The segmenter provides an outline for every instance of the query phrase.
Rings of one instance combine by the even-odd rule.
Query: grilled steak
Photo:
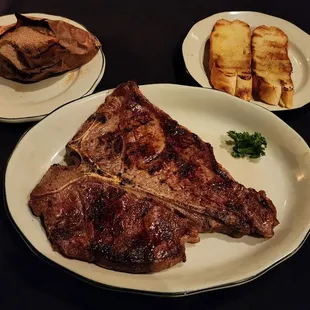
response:
[[[106,99],[105,103],[100,106],[97,110],[82,126],[67,146],[68,154],[74,154],[108,177],[118,177],[127,186],[132,186],[170,202],[187,217],[195,221],[200,232],[222,232],[237,237],[244,235],[252,235],[270,238],[274,233],[273,229],[278,224],[275,207],[264,191],[257,191],[251,188],[247,188],[235,181],[232,177],[216,160],[211,145],[203,141],[198,137],[147,100],[134,82],[128,82],[118,86]]]
[[[162,270],[185,260],[185,242],[199,242],[198,232],[220,232],[235,237],[250,235],[268,238],[274,235],[274,227],[278,224],[275,207],[264,191],[247,188],[238,182],[216,161],[212,147],[147,100],[134,82],[128,82],[118,86],[85,122],[67,145],[66,159],[69,166],[52,165],[31,193],[29,203],[32,212],[41,218],[53,248],[68,257],[95,263],[106,268],[133,273],[144,273]]]
[[[89,172],[84,165],[67,167],[58,165],[53,165],[32,192],[29,203],[34,214],[41,217],[49,239],[54,249],[68,257],[95,263],[106,268],[133,273],[143,273],[159,271],[186,260],[184,242],[199,242],[198,229],[186,219],[170,210],[169,204],[149,195],[136,190],[126,189],[114,181]]]

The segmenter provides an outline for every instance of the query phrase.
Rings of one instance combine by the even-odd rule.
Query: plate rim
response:
[[[85,97],[93,93],[95,89],[98,85],[102,79],[106,68],[106,57],[102,49],[101,45],[99,51],[100,51],[102,60],[102,64],[98,75],[94,82],[91,86],[84,94],[79,97],[63,103],[51,111],[47,113],[38,115],[34,115],[23,117],[6,117],[0,116],[0,122],[7,123],[19,123],[26,122],[39,121],[50,114],[56,109],[62,106]],[[49,14],[45,13],[38,13],[33,12],[29,13],[21,13],[26,16],[37,15],[41,15],[46,17],[51,16],[60,18],[68,20],[73,22],[79,25],[83,28],[88,32],[90,32],[85,25],[81,23],[70,18],[65,17],[65,16]],[[0,18],[5,17],[12,16],[16,16],[13,14],[8,14],[0,16]],[[98,40],[98,38],[93,34]]]
[[[46,256],[33,246],[30,240],[25,236],[23,232],[18,226],[11,214],[7,198],[7,186],[6,177],[9,164],[14,153],[17,148],[26,135],[37,126],[46,118],[53,114],[58,110],[68,105],[73,104],[73,100],[66,103],[52,111],[38,122],[29,128],[19,139],[11,153],[6,163],[2,176],[4,185],[3,187],[4,207],[7,215],[14,228],[31,251],[33,253],[41,259],[51,265],[78,279],[100,288],[116,291],[120,291],[145,295],[164,297],[183,297],[210,291],[228,288],[245,284],[258,278],[267,272],[297,253],[310,235],[310,227],[303,238],[297,246],[283,257],[266,266],[264,269],[248,277],[242,279],[221,284],[205,288],[195,290],[172,292],[168,292],[126,288],[124,287],[111,285],[87,278],[86,276],[79,274],[56,262],[47,256]],[[147,84],[139,85],[139,87],[166,86],[179,88],[198,89],[208,92],[211,89],[168,83],[155,83],[151,84]],[[304,139],[296,131],[275,115],[270,116],[275,118],[288,128],[287,129],[293,132],[300,138],[300,142],[304,144],[309,150],[310,148]],[[80,101],[103,95],[106,95],[115,89],[111,88],[103,91],[80,98],[74,101]],[[239,102],[239,104],[248,104],[240,99],[236,98]],[[222,93],[223,96],[232,97],[228,94]],[[259,109],[259,106],[253,105],[254,109]],[[261,113],[268,113],[267,111]]]
[[[287,20],[277,16],[272,15],[257,11],[247,10],[242,11],[242,10],[236,11],[233,10],[229,11],[221,11],[208,16],[197,21],[190,27],[184,38],[182,42],[182,55],[186,71],[188,75],[192,77],[199,86],[203,88],[216,90],[217,91],[221,91],[215,89],[211,86],[203,86],[191,72],[186,61],[187,57],[185,55],[185,44],[188,40],[188,38],[193,29],[200,23],[215,16],[225,14],[229,15],[234,15],[238,16],[240,14],[250,14],[259,15],[271,18],[280,20],[288,24],[292,27],[299,31],[305,35],[309,37],[309,44],[310,42],[310,35],[305,31],[293,23]],[[299,107],[294,106],[290,109],[280,108],[282,109],[273,109],[273,105],[264,104],[266,107],[259,105],[255,102],[249,102],[255,105],[262,107],[271,112],[287,112],[305,107],[310,103],[310,91],[309,96],[308,102]]]

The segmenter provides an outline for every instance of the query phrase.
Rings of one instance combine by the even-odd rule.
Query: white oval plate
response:
[[[33,216],[27,204],[30,192],[52,164],[62,161],[65,152],[64,147],[81,125],[105,99],[108,92],[102,92],[63,106],[45,118],[24,135],[16,147],[8,163],[5,176],[5,191],[9,216],[26,241],[37,253],[78,276],[97,284],[104,285],[114,288],[128,289],[150,294],[182,295],[237,285],[252,280],[291,255],[299,248],[305,239],[310,228],[310,193],[309,189],[310,163],[310,150],[302,138],[281,120],[266,110],[224,93],[201,88],[164,84],[140,86],[143,93],[155,104],[191,130],[213,145],[217,160],[240,182],[247,186],[265,190],[276,206],[280,223],[276,228],[274,237],[269,240],[265,240],[246,236],[240,239],[234,239],[222,234],[202,234],[200,243],[186,246],[187,262],[155,274],[135,275],[103,269],[95,265],[72,259],[68,259],[53,251],[39,220]],[[228,130],[260,131],[268,140],[267,154],[257,162],[233,158],[223,144],[223,138]]]
[[[101,48],[91,61],[77,69],[67,72],[58,76],[52,77],[35,83],[27,84],[23,84],[0,77],[0,121],[15,123],[31,121],[36,121],[41,119],[55,109],[66,103],[80,98],[87,95],[92,94],[98,84],[102,78],[105,70],[105,57]],[[59,20],[63,20],[75,26],[86,30],[86,28],[76,22],[63,17],[37,13],[30,13],[25,15]],[[17,22],[14,15],[0,16],[0,25],[7,25]]]
[[[283,30],[288,35],[289,41],[289,57],[292,63],[293,69],[292,78],[295,90],[294,97],[294,103],[292,109],[300,108],[310,102],[310,36],[305,32],[293,24],[285,20],[265,14],[256,12],[247,11],[245,12],[224,12],[213,15],[198,22],[191,28],[183,42],[182,49],[183,56],[186,68],[190,75],[203,87],[210,88],[212,87],[207,76],[205,68],[207,68],[207,57],[205,51],[206,45],[213,27],[218,19],[223,18],[231,21],[237,19],[241,20],[249,24],[252,30],[256,27],[260,25],[276,26]],[[279,106],[269,105],[260,101],[253,101],[254,103],[263,107],[271,111],[288,110]]]

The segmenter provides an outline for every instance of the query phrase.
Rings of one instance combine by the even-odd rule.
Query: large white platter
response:
[[[292,78],[294,85],[294,103],[292,109],[300,108],[310,102],[310,36],[305,32],[293,24],[285,20],[269,15],[257,12],[245,11],[234,11],[232,12],[223,12],[212,15],[198,22],[191,28],[183,42],[182,49],[184,60],[187,70],[192,77],[203,87],[212,88],[211,84],[207,75],[208,47],[207,43],[213,27],[217,20],[223,18],[231,21],[238,19],[243,21],[249,24],[252,30],[260,25],[275,26],[283,30],[287,35],[289,39],[289,47],[288,52],[293,68]],[[272,111],[287,110],[286,108],[270,105],[254,99],[252,103],[262,106],[267,109]]]
[[[80,67],[57,76],[46,79],[35,83],[25,84],[13,81],[0,77],[0,122],[6,122],[15,123],[33,121],[39,120],[60,106],[66,103],[80,98],[87,95],[92,94],[98,84],[102,78],[105,70],[105,57],[101,47],[97,54],[91,61]],[[63,17],[37,13],[30,13],[25,15],[56,20],[63,20],[79,28],[86,29],[83,25]],[[14,15],[0,16],[0,25],[7,25],[17,22]]]
[[[276,228],[274,237],[268,240],[249,237],[235,239],[219,234],[201,234],[201,243],[187,246],[187,262],[178,264],[170,269],[154,274],[138,275],[128,274],[104,269],[92,264],[66,258],[53,251],[39,220],[33,216],[27,205],[29,194],[51,164],[63,161],[64,147],[80,126],[99,105],[103,103],[108,92],[95,94],[63,106],[42,120],[26,133],[16,146],[8,163],[5,176],[5,190],[8,213],[12,221],[31,249],[49,262],[53,262],[76,275],[94,283],[115,288],[128,289],[150,294],[182,295],[237,285],[253,279],[262,274],[297,251],[305,240],[310,228],[310,181],[310,150],[302,138],[288,126],[273,114],[262,108],[221,92],[206,89],[166,84],[140,86],[143,93],[155,104],[191,130],[213,145],[216,158],[237,180],[247,186],[265,190],[276,206],[280,223]],[[228,130],[259,132],[267,138],[268,146],[266,155],[257,161],[233,158],[222,142]]]

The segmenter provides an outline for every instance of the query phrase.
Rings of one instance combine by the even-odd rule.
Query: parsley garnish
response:
[[[267,146],[267,142],[265,138],[261,134],[257,132],[251,134],[247,132],[242,132],[238,133],[234,131],[227,131],[228,135],[232,140],[226,141],[227,144],[234,144],[233,149],[231,155],[236,158],[242,158],[247,156],[253,159],[258,158],[265,155],[265,150]]]

